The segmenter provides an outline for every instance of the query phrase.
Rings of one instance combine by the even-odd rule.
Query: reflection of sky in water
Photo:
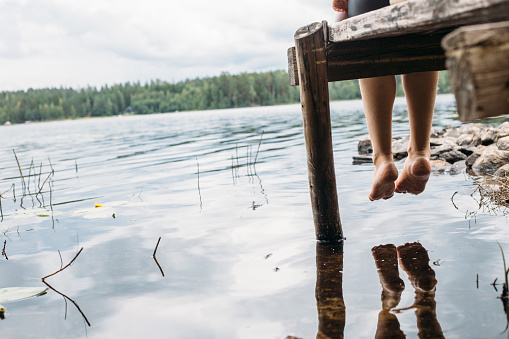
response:
[[[40,286],[40,277],[60,269],[59,249],[65,265],[81,246],[85,248],[73,265],[47,282],[77,302],[93,326],[87,329],[89,338],[122,338],[143,336],[153,338],[282,338],[291,334],[304,338],[317,336],[315,243],[308,188],[306,162],[299,105],[214,111],[55,122],[0,127],[0,192],[15,182],[17,195],[22,194],[18,169],[11,149],[15,149],[26,176],[32,157],[37,171],[43,162],[42,181],[50,171],[48,155],[55,170],[52,186],[55,226],[45,210],[33,212],[38,202],[25,197],[23,211],[18,200],[2,199],[4,221],[0,224],[9,260],[0,259],[0,286]],[[381,289],[371,252],[373,245],[420,241],[428,251],[431,261],[442,260],[441,266],[433,266],[437,277],[437,317],[447,338],[504,337],[505,317],[498,294],[490,285],[496,277],[502,279],[502,263],[496,239],[509,249],[506,218],[479,214],[475,221],[464,214],[477,208],[469,195],[474,185],[464,176],[433,175],[425,193],[417,197],[398,195],[388,201],[370,203],[367,198],[372,177],[372,165],[351,165],[359,137],[367,133],[360,101],[331,103],[336,170],[342,220],[345,234],[343,291],[346,307],[345,337],[373,338],[376,328]],[[52,292],[44,296],[7,304],[7,318],[0,323],[5,337],[37,337],[65,338],[85,336],[85,327],[79,313],[69,301],[66,321],[64,299]],[[438,98],[435,128],[458,123],[454,118],[454,103],[449,95]],[[395,107],[394,135],[408,134],[404,100],[399,98]],[[418,337],[414,314],[411,309],[397,315],[403,331],[410,338]],[[407,285],[399,306],[406,307],[413,303],[414,293],[403,272],[399,273]],[[162,236],[156,257],[165,274],[164,279],[152,257],[157,238]],[[255,168],[246,164],[254,160],[262,130],[264,134]],[[456,190],[455,202],[459,209],[455,209],[450,199]],[[49,193],[46,189],[44,199],[49,206]],[[96,201],[105,207],[93,208]],[[475,285],[479,273],[479,290]]]

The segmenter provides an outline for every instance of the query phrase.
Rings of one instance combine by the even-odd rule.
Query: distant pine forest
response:
[[[290,87],[288,73],[284,71],[271,71],[260,73],[244,73],[237,75],[223,73],[219,76],[193,79],[174,83],[158,80],[143,84],[138,82],[104,86],[100,88],[90,87],[78,89],[68,88],[50,88],[0,92],[0,123],[21,123],[29,121],[43,121],[119,115],[120,114],[145,114],[184,111],[220,109],[259,106],[290,104],[299,102],[299,87]],[[349,100],[362,98],[357,80],[329,83],[330,100]],[[451,93],[448,75],[445,71],[440,74],[439,93]],[[403,95],[400,76],[398,78],[398,95]]]

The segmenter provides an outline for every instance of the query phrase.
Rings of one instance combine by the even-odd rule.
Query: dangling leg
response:
[[[375,170],[372,188],[369,198],[370,200],[387,199],[393,196],[395,188],[395,181],[399,175],[393,161],[392,146],[392,111],[396,93],[396,83],[395,76],[383,76],[385,77],[368,78],[359,80],[367,123],[368,128],[373,147],[373,161],[375,165]]]
[[[431,172],[431,166],[429,161],[430,153],[430,134],[437,88],[438,78],[438,72],[424,72],[403,75],[403,85],[405,92],[408,107],[410,127],[410,139],[407,159],[402,172],[396,182],[396,192],[403,193],[419,194],[424,190]]]

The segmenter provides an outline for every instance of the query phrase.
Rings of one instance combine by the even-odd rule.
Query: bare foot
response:
[[[394,194],[395,188],[395,182],[398,177],[398,172],[396,167],[392,159],[383,159],[375,162],[375,169],[371,192],[368,198],[372,201],[382,199],[387,199],[391,198]]]
[[[431,167],[428,156],[418,155],[413,156],[409,155],[406,161],[402,172],[395,183],[395,192],[400,193],[409,193],[417,195],[423,192],[428,181],[431,171]]]

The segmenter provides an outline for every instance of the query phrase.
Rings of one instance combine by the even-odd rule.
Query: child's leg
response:
[[[408,107],[410,127],[410,139],[407,159],[403,170],[396,182],[396,192],[418,194],[424,191],[427,182],[431,171],[431,167],[429,162],[430,152],[430,134],[438,80],[438,72],[423,72],[403,75],[403,85],[405,92]]]
[[[369,198],[370,200],[387,199],[393,196],[395,188],[395,180],[397,179],[398,173],[393,161],[392,148],[392,111],[396,93],[396,83],[395,76],[380,77],[363,79],[359,80],[367,123],[368,128],[373,147],[373,161],[375,165],[375,170],[372,188]]]

